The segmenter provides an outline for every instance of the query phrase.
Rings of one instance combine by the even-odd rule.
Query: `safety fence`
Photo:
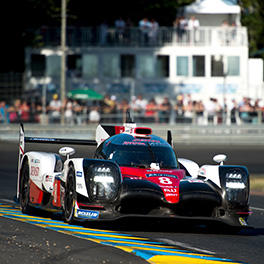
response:
[[[23,73],[14,72],[11,72],[7,73],[0,73],[0,101],[10,101],[11,98],[20,98],[22,94],[23,90]]]
[[[206,27],[202,26],[194,30],[186,29],[180,30],[175,27],[160,27],[154,31],[144,31],[137,27],[128,27],[121,31],[113,27],[109,27],[105,25],[94,27],[68,27],[66,35],[67,37],[67,46],[71,47],[92,46],[157,46],[180,45],[189,45],[191,44],[197,46],[205,45],[234,46],[247,46],[247,32],[245,27]],[[58,46],[60,39],[60,28],[50,27],[43,27],[37,30],[31,30],[30,34],[34,34],[36,37],[36,46]]]
[[[173,125],[167,124],[155,124],[151,123],[149,124],[138,124],[138,125],[152,128],[153,133],[166,139],[168,130],[172,130],[173,139],[174,143],[200,145],[206,145],[210,144],[219,145],[247,145],[264,146],[264,125],[252,124],[251,125],[243,124],[239,126],[234,124],[228,125],[224,125],[222,124],[217,126],[211,125],[193,125],[177,124]],[[25,130],[27,136],[48,137],[71,138],[73,137],[77,139],[95,139],[95,131],[98,124],[88,124],[75,126],[55,124],[51,125],[31,124],[24,124]],[[7,125],[0,125],[0,140],[12,140],[17,141],[19,133],[19,124],[9,124]]]

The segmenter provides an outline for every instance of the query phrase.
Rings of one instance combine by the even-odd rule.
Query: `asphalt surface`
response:
[[[249,221],[250,227],[237,234],[232,234],[222,226],[217,226],[213,229],[200,225],[170,221],[153,221],[149,222],[136,220],[119,221],[111,224],[93,224],[93,228],[102,228],[154,239],[160,241],[164,241],[170,244],[208,251],[216,255],[238,261],[254,264],[262,264],[264,257],[264,196],[251,196],[251,205],[253,213]],[[146,263],[143,259],[131,254],[113,247],[100,245],[96,243],[53,231],[44,229],[33,225],[0,217],[0,263],[46,263]],[[193,159],[200,164],[213,164],[212,157],[218,153],[226,153],[229,158],[227,163],[246,165],[251,173],[264,173],[263,160],[264,147],[216,146],[195,146],[177,145],[176,150],[178,157]],[[0,142],[0,200],[13,200],[16,192],[16,180],[18,143]],[[30,149],[58,152],[59,146],[35,145],[31,144],[26,146],[26,152]],[[93,147],[77,147],[75,157],[92,157]]]

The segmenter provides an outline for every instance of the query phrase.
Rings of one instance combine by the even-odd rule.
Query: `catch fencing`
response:
[[[176,144],[209,145],[207,144],[219,145],[247,145],[264,146],[264,125],[253,124],[249,125],[248,124],[236,125],[220,125],[216,126],[212,125],[203,126],[199,125],[189,125],[179,124],[175,125],[163,124],[138,124],[142,126],[147,126],[152,128],[153,133],[166,139],[168,130],[172,130],[173,142]],[[46,137],[71,138],[80,139],[95,139],[95,131],[98,124],[93,124],[73,126],[50,125],[30,124],[25,124],[25,132],[27,136]],[[0,125],[0,140],[9,140],[18,141],[19,124]]]

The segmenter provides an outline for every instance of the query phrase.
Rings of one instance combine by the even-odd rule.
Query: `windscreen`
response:
[[[151,163],[159,163],[160,168],[167,169],[173,169],[177,168],[177,161],[175,155],[173,151],[170,147],[166,146],[158,145],[151,146],[150,144],[146,144],[142,146],[129,146],[123,145],[109,144],[106,150],[105,154],[107,159],[114,161],[120,165],[118,166],[125,166],[138,167],[149,168]]]

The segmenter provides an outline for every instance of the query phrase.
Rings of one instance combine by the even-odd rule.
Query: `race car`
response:
[[[20,126],[19,147],[19,157],[17,187],[17,196],[23,213],[30,213],[34,207],[50,211],[61,212],[65,221],[71,223],[76,220],[83,221],[114,219],[133,216],[146,217],[158,217],[188,219],[217,220],[232,226],[246,226],[249,214],[249,174],[247,168],[243,166],[223,165],[227,155],[222,154],[216,155],[213,160],[219,164],[201,166],[190,160],[176,157],[170,130],[166,140],[152,134],[151,128],[145,127],[139,127],[129,119],[123,126],[99,125],[96,130],[96,140],[86,140],[32,137],[25,137],[23,125]],[[24,152],[25,143],[63,144],[58,153],[49,153],[37,151]],[[70,145],[76,144],[97,146],[93,158],[71,158],[75,151]]]

